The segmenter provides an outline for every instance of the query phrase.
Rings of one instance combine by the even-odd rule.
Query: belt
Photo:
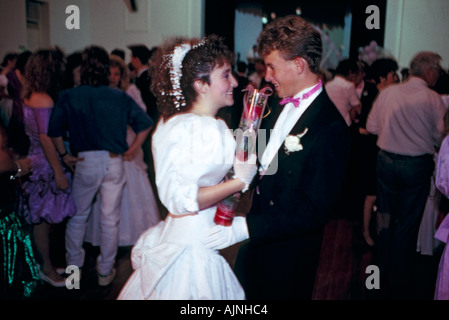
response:
[[[384,150],[379,150],[379,153],[382,153],[392,158],[399,159],[418,159],[429,158],[433,158],[433,156],[429,154],[426,154],[415,156],[402,155],[389,152],[388,152]]]
[[[173,214],[169,212],[170,213],[166,214],[172,218],[176,219],[181,218],[188,216],[194,216],[199,214],[196,212],[192,213],[180,214]]]
[[[109,152],[110,159],[111,158],[116,158],[120,157],[120,154],[116,154],[116,153]]]

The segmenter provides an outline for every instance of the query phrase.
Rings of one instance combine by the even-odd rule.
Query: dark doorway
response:
[[[384,43],[385,32],[386,4],[387,0],[353,0],[351,5],[352,17],[351,39],[350,54],[350,58],[357,58],[358,54],[358,48],[366,46],[372,41],[376,41],[379,46],[383,47]],[[366,8],[371,5],[376,5],[379,9],[379,18],[380,22],[379,29],[368,29],[366,26],[366,20],[369,18],[370,14],[366,12]]]
[[[235,15],[236,4],[238,0],[216,1],[218,0],[205,0],[205,35],[213,34],[217,34],[225,38],[225,42],[231,50],[234,50],[234,37]]]
[[[263,8],[263,13],[269,23],[271,17],[271,13],[275,12],[277,17],[283,16],[296,13],[299,7],[301,11],[301,16],[313,23],[320,24],[325,24],[331,27],[336,26],[343,26],[345,17],[348,12],[352,12],[351,42],[350,40],[350,58],[357,58],[358,54],[358,48],[367,45],[372,41],[376,41],[379,46],[384,46],[386,9],[387,0],[318,0],[314,1],[306,0],[299,0],[295,1],[287,0],[231,0],[227,1],[205,0],[205,34],[215,33],[224,37],[228,46],[233,50],[234,48],[234,42],[235,12],[237,4],[244,3],[254,3],[261,4]],[[371,5],[376,5],[379,9],[380,24],[379,29],[368,29],[366,26],[366,21],[370,14],[366,12],[366,8]]]

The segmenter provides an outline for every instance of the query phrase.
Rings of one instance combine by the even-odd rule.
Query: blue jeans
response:
[[[434,168],[433,156],[429,155],[414,157],[393,154],[380,150],[377,157],[378,207],[377,224],[378,236],[377,241],[379,265],[381,276],[381,289],[383,284],[394,294],[401,295],[407,293],[413,288],[414,280],[416,274],[414,270],[418,235],[420,223],[430,189],[430,181]]]

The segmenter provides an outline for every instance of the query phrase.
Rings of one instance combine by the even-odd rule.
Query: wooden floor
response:
[[[367,249],[363,252],[356,252],[355,248],[357,239],[357,234],[358,228],[353,221],[341,220],[331,220],[326,227],[325,235],[323,240],[322,253],[319,266],[317,273],[313,299],[322,300],[348,300],[361,298],[362,286],[362,278],[361,272],[369,264],[372,257],[371,251]]]
[[[360,230],[360,219],[352,217],[335,217],[329,221],[326,227],[323,242],[320,263],[318,268],[313,296],[313,300],[367,300],[376,299],[376,292],[372,290],[367,290],[365,284],[367,276],[366,267],[372,263],[373,251],[363,241]],[[86,255],[86,262],[82,272],[82,278],[80,284],[80,289],[55,288],[45,283],[41,284],[30,300],[115,300],[132,271],[130,259],[131,247],[120,247],[116,261],[117,275],[112,284],[106,287],[100,287],[97,283],[97,275],[95,269],[95,261],[100,249],[85,243]],[[439,259],[436,257],[422,256],[422,278],[421,299],[432,300],[436,272]],[[238,249],[238,244],[222,251],[223,255],[233,267]],[[59,266],[64,266],[64,247],[54,248],[55,264]],[[54,234],[52,243],[63,243],[63,228]]]

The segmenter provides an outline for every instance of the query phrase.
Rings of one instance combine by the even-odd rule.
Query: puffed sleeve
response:
[[[445,197],[449,199],[449,135],[443,141],[439,153],[436,168],[436,186]]]
[[[50,118],[52,110],[53,109],[47,108],[41,109],[35,108],[34,110],[33,108],[34,117],[36,121],[37,129],[39,134],[47,134],[49,123]]]
[[[162,202],[172,214],[182,214],[198,212],[198,188],[205,186],[214,185],[220,182],[232,164],[233,159],[226,159],[225,149],[229,149],[224,146],[224,133],[222,128],[217,125],[217,120],[207,117],[202,118],[198,117],[194,120],[187,118],[180,117],[173,120],[170,125],[162,130],[157,130],[153,138],[153,152],[155,161],[156,181],[159,195]],[[235,149],[235,145],[229,147]]]

